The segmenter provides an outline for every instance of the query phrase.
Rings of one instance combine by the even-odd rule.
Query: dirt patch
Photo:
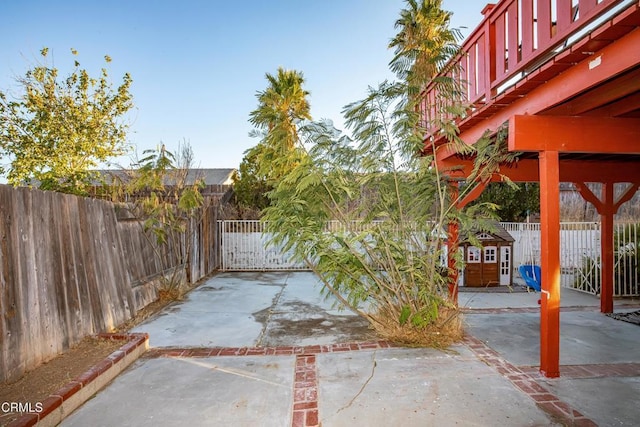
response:
[[[30,403],[32,408],[73,379],[79,376],[122,346],[126,341],[101,339],[93,337],[87,337],[75,346],[33,370],[28,372],[16,382],[10,383],[1,383],[0,388],[0,406],[3,402],[26,404]],[[157,301],[150,304],[139,312],[137,316],[119,327],[118,332],[127,331],[171,303],[173,301]],[[0,426],[4,426],[21,415],[14,412],[6,413],[3,408],[0,412]]]
[[[9,384],[2,384],[0,392],[0,402],[18,403],[25,404],[30,403],[32,408],[35,408],[37,403],[41,402],[57,390],[86,371],[123,345],[125,341],[100,339],[90,337],[85,339],[69,350],[29,372],[16,382]],[[0,425],[5,425],[20,415],[15,413],[5,413],[4,408],[0,414]]]

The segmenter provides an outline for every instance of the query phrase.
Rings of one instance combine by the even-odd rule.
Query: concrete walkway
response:
[[[633,426],[640,420],[640,327],[608,318],[598,312],[597,298],[563,289],[561,321],[561,379],[543,379],[538,373],[539,334],[538,293],[460,293],[460,304],[465,307],[468,338],[447,350],[397,348],[377,339],[362,320],[348,312],[337,311],[320,294],[320,284],[311,273],[223,273],[215,276],[189,294],[187,300],[172,305],[133,331],[149,333],[151,350],[94,397],[63,421],[62,426],[317,426],[529,426],[570,425]],[[639,305],[637,301],[616,309],[629,310]]]

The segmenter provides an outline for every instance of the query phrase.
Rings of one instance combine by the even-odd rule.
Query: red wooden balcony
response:
[[[597,67],[602,60],[595,54],[605,47],[637,29],[640,24],[640,3],[636,0],[505,0],[495,4],[488,4],[483,11],[484,19],[462,44],[460,55],[450,64],[448,76],[462,82],[465,88],[463,100],[471,106],[466,117],[457,120],[461,135],[467,144],[473,144],[484,130],[465,135],[466,131],[481,123],[545,83],[584,60],[592,57],[592,67]],[[438,128],[434,127],[434,118],[443,119],[443,101],[439,98],[436,85],[432,84],[425,89],[421,109],[428,136],[426,142],[437,143],[443,142]],[[547,105],[540,105],[516,113],[537,114],[565,100],[549,98]],[[636,72],[626,78],[634,81],[631,88],[627,86],[626,91],[637,91],[640,80],[640,72]],[[640,44],[635,44],[635,50],[640,52]],[[622,107],[621,112],[628,115],[629,111]],[[636,93],[634,106],[639,106]],[[488,124],[486,128],[491,130],[492,126]]]

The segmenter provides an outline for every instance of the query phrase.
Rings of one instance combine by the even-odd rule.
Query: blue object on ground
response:
[[[528,286],[539,292],[541,289],[541,270],[540,266],[536,265],[521,265],[518,270],[521,276],[525,281]]]

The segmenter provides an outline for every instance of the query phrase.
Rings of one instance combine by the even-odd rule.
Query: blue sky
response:
[[[211,168],[237,168],[243,158],[243,152],[258,142],[248,136],[251,126],[248,122],[249,113],[257,106],[255,94],[266,87],[265,73],[275,73],[278,67],[302,71],[306,80],[306,89],[310,92],[311,112],[314,119],[329,118],[342,129],[341,111],[344,105],[364,97],[367,88],[393,76],[387,69],[393,53],[386,46],[395,33],[394,23],[404,5],[404,0],[344,0],[302,1],[286,0],[256,1],[183,0],[179,1],[151,0],[0,0],[0,88],[4,91],[15,89],[15,78],[22,75],[39,57],[39,50],[46,46],[63,75],[70,71],[74,59],[69,51],[72,47],[79,52],[77,59],[94,76],[98,76],[105,54],[113,59],[107,67],[115,87],[126,71],[132,75],[135,108],[130,114],[129,142],[140,152],[164,142],[171,151],[183,140],[189,141],[195,152],[195,166]],[[454,12],[452,26],[475,28],[481,19],[481,11],[487,1],[467,0],[443,0],[444,9]],[[122,158],[117,163],[127,167],[129,159]]]

